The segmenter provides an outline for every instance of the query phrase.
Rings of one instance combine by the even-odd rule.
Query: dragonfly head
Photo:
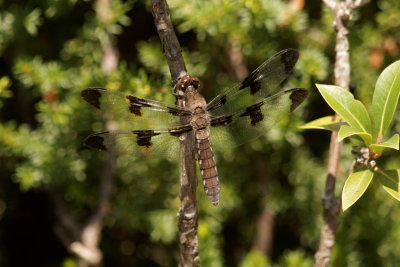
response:
[[[178,90],[180,90],[184,92],[186,92],[187,89],[191,87],[192,88],[196,90],[199,88],[200,84],[199,79],[188,75],[189,76],[185,76],[179,79],[177,85],[176,85]]]

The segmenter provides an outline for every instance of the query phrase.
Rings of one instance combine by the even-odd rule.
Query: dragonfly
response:
[[[291,73],[299,57],[298,50],[290,48],[277,53],[263,63],[241,82],[224,90],[211,101],[207,103],[198,90],[200,86],[199,79],[189,75],[179,78],[174,87],[174,91],[183,92],[180,96],[183,102],[183,106],[147,99],[100,87],[96,87],[84,89],[81,93],[82,98],[95,107],[107,113],[111,113],[124,125],[123,129],[105,131],[89,135],[84,141],[85,146],[102,150],[112,150],[118,143],[120,148],[135,152],[139,150],[146,154],[159,153],[169,155],[177,153],[174,149],[183,135],[193,138],[194,149],[202,178],[205,193],[213,205],[217,205],[219,201],[220,186],[214,153],[212,147],[213,143],[227,143],[228,138],[234,138],[237,144],[249,141],[264,134],[290,112],[294,111],[308,96],[308,91],[303,88],[280,89],[280,85]],[[225,129],[232,135],[223,134]]]

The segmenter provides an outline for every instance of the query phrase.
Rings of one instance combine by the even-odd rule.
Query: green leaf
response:
[[[399,150],[399,134],[395,134],[389,139],[379,144],[372,144],[370,147],[372,150],[378,154],[382,154],[384,148],[390,148],[394,149]]]
[[[41,10],[38,8],[37,8],[33,10],[25,17],[24,21],[24,25],[27,31],[30,35],[35,36],[37,35],[39,26],[42,24],[41,14]]]
[[[378,140],[380,140],[385,134],[388,129],[395,112],[400,92],[400,61],[396,61],[384,70],[379,77],[376,84],[372,102],[373,115],[374,123],[374,130],[378,135]]]
[[[362,132],[358,131],[351,127],[347,125],[343,125],[340,129],[338,133],[338,140],[339,142],[346,138],[350,136],[356,135],[360,136],[366,145],[370,145],[372,141],[372,138],[371,134],[364,132]]]
[[[396,169],[398,170],[390,170],[382,171],[375,173],[376,176],[382,185],[384,190],[386,191],[393,197],[397,200],[400,201],[400,169]]]
[[[271,266],[268,262],[268,260],[264,254],[257,250],[251,250],[244,258],[242,262],[240,263],[240,267],[248,267],[259,266],[264,267]]]
[[[10,78],[8,76],[4,76],[0,78],[0,98],[8,98],[12,96],[12,91],[8,89],[10,88],[12,83]]]
[[[354,172],[348,177],[345,183],[342,194],[342,207],[343,211],[347,210],[351,206],[363,195],[366,190],[372,179],[374,174],[375,173],[368,169],[362,169]]]
[[[354,96],[348,91],[340,87],[331,85],[316,84],[318,89],[325,100],[335,112],[339,114],[351,127],[358,131],[362,132],[371,133],[371,123],[370,118],[364,105],[359,101],[354,99]]]
[[[343,121],[343,119],[339,116],[326,116],[307,123],[303,125],[298,127],[300,129],[321,129],[331,131],[339,131],[339,130],[342,125],[346,125],[347,123]]]

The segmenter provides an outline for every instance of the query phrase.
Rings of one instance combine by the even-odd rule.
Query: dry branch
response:
[[[151,0],[152,8],[152,12],[155,23],[161,42],[164,54],[165,54],[170,71],[172,80],[175,81],[179,78],[185,76],[187,73],[184,61],[182,56],[181,49],[180,45],[175,33],[170,17],[169,9],[166,1],[160,0]]]
[[[242,50],[236,38],[232,37],[231,37],[228,44],[227,48],[227,52],[229,60],[230,66],[235,76],[236,80],[241,81],[247,77],[249,73],[244,62],[242,51]]]
[[[323,216],[324,224],[321,230],[319,248],[315,255],[315,261],[314,266],[319,267],[328,266],[331,257],[332,249],[335,243],[335,236],[337,228],[339,224],[339,217],[341,202],[341,197],[335,198],[335,184],[338,171],[340,155],[342,147],[342,142],[338,142],[337,132],[333,132],[331,136],[328,164],[328,171],[325,188],[322,201],[323,203]],[[335,49],[336,53],[334,73],[335,79],[335,84],[348,90],[349,89],[350,75],[349,48],[347,24],[351,18],[352,10],[370,1],[368,0],[347,0],[343,1],[331,0],[322,0],[331,9],[334,14],[333,26],[335,27],[336,35],[336,44]]]
[[[252,248],[260,252],[264,255],[271,256],[272,251],[273,247],[274,233],[275,217],[275,213],[270,207],[268,203],[270,183],[271,183],[272,177],[270,176],[270,172],[264,161],[260,158],[256,158],[254,162],[254,167],[257,171],[258,182],[260,186],[259,198],[263,200],[263,203],[267,198],[267,203],[263,204],[263,206],[256,220],[256,234],[255,238],[253,242]]]
[[[180,181],[181,185],[180,196],[181,204],[178,216],[179,216],[180,252],[180,266],[198,266],[198,243],[197,230],[198,214],[196,198],[197,177],[196,174],[196,164],[194,154],[194,140],[193,133],[188,133],[181,137],[181,174]],[[174,84],[181,77],[187,75],[186,69],[181,52],[181,48],[171,22],[168,5],[165,0],[151,0],[152,12],[155,23],[167,61]],[[182,99],[177,98],[177,105],[184,106]],[[178,92],[174,91],[175,96],[179,95],[183,95],[183,92]],[[180,123],[186,123],[184,120]]]

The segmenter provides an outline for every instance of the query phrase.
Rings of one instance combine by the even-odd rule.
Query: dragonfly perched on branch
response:
[[[84,89],[81,94],[84,100],[96,107],[106,112],[113,113],[115,117],[128,123],[132,128],[128,130],[106,131],[90,135],[85,139],[84,144],[90,147],[106,150],[118,143],[122,148],[134,151],[139,149],[152,153],[163,153],[169,156],[177,151],[172,149],[179,145],[178,138],[184,134],[192,132],[195,139],[197,158],[203,181],[204,191],[214,206],[219,202],[220,185],[213,151],[211,145],[215,142],[224,142],[226,137],[220,134],[216,129],[226,128],[231,129],[237,142],[246,142],[263,134],[287,114],[295,110],[308,96],[308,90],[301,88],[295,88],[283,90],[279,89],[279,85],[285,80],[292,71],[299,57],[298,51],[294,49],[286,49],[279,52],[262,64],[240,83],[223,91],[208,103],[198,92],[200,84],[196,77],[188,76],[181,77],[175,85],[175,91],[183,92],[184,107],[134,96],[116,91],[98,87]],[[153,124],[160,120],[159,127],[151,128],[142,127],[144,125]],[[188,123],[181,124],[182,120]]]

